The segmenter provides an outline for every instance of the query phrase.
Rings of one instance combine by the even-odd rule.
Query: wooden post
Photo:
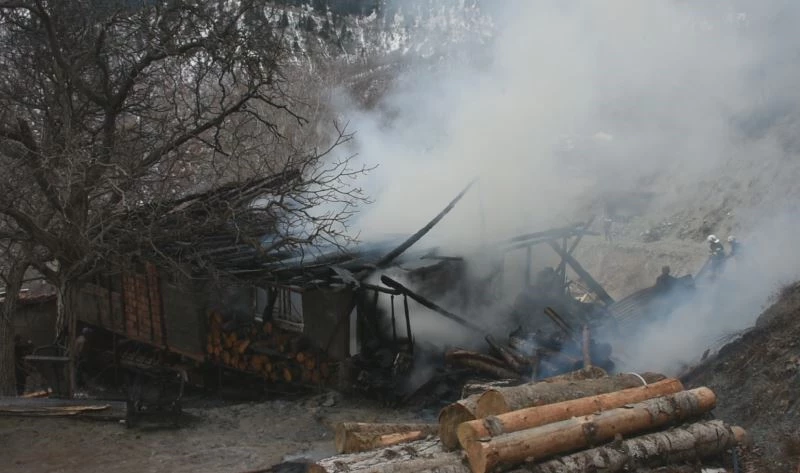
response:
[[[584,369],[589,369],[592,365],[590,351],[590,333],[588,325],[583,325],[582,337],[582,341],[583,359]]]

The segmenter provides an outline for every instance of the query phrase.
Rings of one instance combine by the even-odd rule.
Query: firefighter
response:
[[[613,235],[612,230],[613,220],[609,216],[605,216],[603,223],[603,228],[605,240],[609,242],[613,242]]]
[[[724,247],[718,237],[712,234],[707,237],[709,244],[711,264],[712,274],[716,275],[719,271],[722,263],[725,257]]]
[[[721,242],[716,236],[712,234],[707,237],[709,244],[710,253],[712,257],[720,258],[720,257],[724,256],[724,247]]]
[[[729,256],[732,257],[739,255],[740,249],[740,243],[735,237],[731,235],[732,236],[728,236],[727,241],[730,248],[729,251]]]

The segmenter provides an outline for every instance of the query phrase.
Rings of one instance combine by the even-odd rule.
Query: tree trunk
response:
[[[6,293],[0,314],[0,396],[17,396],[16,379],[15,332],[14,319],[18,304],[19,294],[28,264],[16,261],[11,264],[4,276]]]
[[[582,416],[662,396],[679,392],[684,389],[680,381],[676,379],[668,379],[653,384],[600,395],[522,409],[463,423],[457,429],[459,441],[462,446],[481,439],[519,431],[568,419],[573,417]]]
[[[14,295],[17,291],[7,287],[7,292],[0,316],[0,396],[17,396],[16,383],[16,376],[15,341],[14,343],[15,331],[13,321],[14,312],[16,308],[16,302],[17,296]]]
[[[513,473],[574,473],[602,471],[606,473],[629,471],[635,469],[690,462],[718,455],[743,442],[746,435],[744,429],[729,426],[718,420],[714,420],[632,438],[608,446],[590,449],[534,465],[521,467]]]
[[[346,455],[339,455],[318,461],[317,465],[325,469],[329,473],[429,473],[470,473],[462,452],[444,452],[440,443],[435,440],[422,440],[390,448]]]
[[[686,420],[700,415],[713,409],[717,399],[712,391],[707,388],[696,389],[641,402],[624,408],[613,409],[593,415],[566,420],[534,428],[469,443],[465,449],[473,473],[484,473],[499,465],[514,465],[530,459],[538,461],[566,452],[577,450],[614,439],[616,435],[628,435],[661,427],[673,422]]]
[[[69,359],[68,365],[69,387],[68,398],[73,398],[77,388],[77,373],[76,366],[77,362],[76,343],[77,318],[75,313],[69,306],[67,285],[65,281],[60,281],[57,285],[57,326],[56,328],[57,338],[62,335],[67,335],[63,342],[66,342],[67,352]]]
[[[662,374],[646,373],[641,376],[629,374],[622,374],[611,377],[567,382],[569,383],[529,383],[514,387],[493,389],[486,392],[478,399],[475,413],[478,419],[525,408],[549,404],[617,391],[643,385],[642,378],[648,383],[656,382],[666,378]]]
[[[391,424],[357,423],[346,422],[338,424],[335,429],[335,442],[336,450],[340,453],[349,453],[365,451],[421,439],[433,434],[437,431],[438,424]]]
[[[439,422],[439,435],[443,445],[446,450],[453,450],[459,447],[457,432],[457,428],[461,423],[471,421],[479,418],[476,411],[478,401],[485,392],[480,392],[465,398],[449,405],[441,410],[438,418]],[[537,384],[557,385],[566,381],[596,378],[607,376],[604,370],[596,367],[591,370],[581,370],[541,380]],[[585,397],[585,395],[580,395],[579,397]],[[507,388],[496,388],[499,389],[509,389]]]

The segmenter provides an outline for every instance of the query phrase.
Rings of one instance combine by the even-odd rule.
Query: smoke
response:
[[[672,366],[681,355],[698,353],[719,335],[746,327],[778,284],[795,277],[786,249],[773,235],[788,235],[795,225],[790,217],[763,219],[765,204],[773,215],[781,213],[785,190],[767,188],[769,177],[787,184],[798,176],[796,165],[788,171],[785,157],[793,144],[790,131],[798,98],[796,61],[800,40],[793,30],[800,16],[800,7],[789,1],[740,2],[551,1],[482,2],[481,6],[492,18],[494,40],[434,65],[429,61],[414,65],[374,111],[362,111],[342,95],[337,104],[357,132],[357,152],[365,164],[378,166],[364,186],[374,202],[355,223],[365,241],[391,234],[410,234],[423,225],[474,177],[480,181],[449,216],[428,235],[421,245],[442,245],[454,252],[469,251],[513,234],[571,223],[586,206],[607,191],[645,190],[657,193],[651,212],[696,208],[700,202],[731,197],[738,207],[738,225],[753,238],[744,240],[749,257],[716,287],[641,340],[643,361]]]
[[[724,271],[713,285],[705,285],[698,288],[698,294],[662,321],[654,321],[634,337],[617,341],[616,346],[622,348],[625,356],[622,368],[628,370],[654,370],[676,375],[682,368],[693,365],[707,348],[718,348],[734,336],[753,325],[777,289],[800,279],[800,255],[793,250],[800,225],[794,213],[764,218],[755,232],[745,237],[741,254],[725,263]]]

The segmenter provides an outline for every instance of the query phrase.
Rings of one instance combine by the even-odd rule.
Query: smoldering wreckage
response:
[[[392,249],[362,247],[349,254],[320,252],[313,257],[289,255],[282,261],[265,263],[246,245],[211,239],[205,251],[215,256],[215,264],[236,277],[225,284],[168,271],[146,262],[121,274],[109,274],[70,292],[67,299],[80,327],[77,380],[68,379],[68,352],[57,345],[40,346],[25,356],[25,366],[38,373],[42,385],[17,398],[1,400],[0,414],[123,419],[129,428],[144,420],[179,422],[184,389],[197,387],[271,390],[330,389],[380,400],[389,405],[441,407],[437,424],[374,424],[354,422],[339,425],[334,436],[338,456],[311,463],[285,463],[263,471],[374,472],[474,472],[506,470],[534,472],[631,471],[722,471],[737,464],[737,450],[747,441],[743,429],[710,417],[717,399],[709,388],[685,389],[680,380],[655,373],[618,373],[616,363],[625,351],[618,341],[635,335],[642,321],[667,316],[713,279],[705,267],[696,276],[672,277],[667,269],[656,285],[616,302],[572,255],[583,237],[600,235],[590,230],[593,221],[518,236],[493,245],[502,262],[480,279],[468,273],[465,259],[436,250],[420,252],[411,248],[459,202],[469,186],[427,225]],[[467,348],[422,342],[413,331],[420,318],[440,317],[469,334],[473,342]],[[507,253],[523,263],[525,288],[511,307],[499,309],[492,295],[504,276]],[[73,390],[87,380],[125,386],[125,399],[79,398]],[[534,248],[550,248],[559,264],[534,271]],[[506,323],[486,327],[475,314],[482,310],[505,313]],[[21,306],[52,303],[54,295],[23,298]],[[577,278],[569,280],[567,267]]]

